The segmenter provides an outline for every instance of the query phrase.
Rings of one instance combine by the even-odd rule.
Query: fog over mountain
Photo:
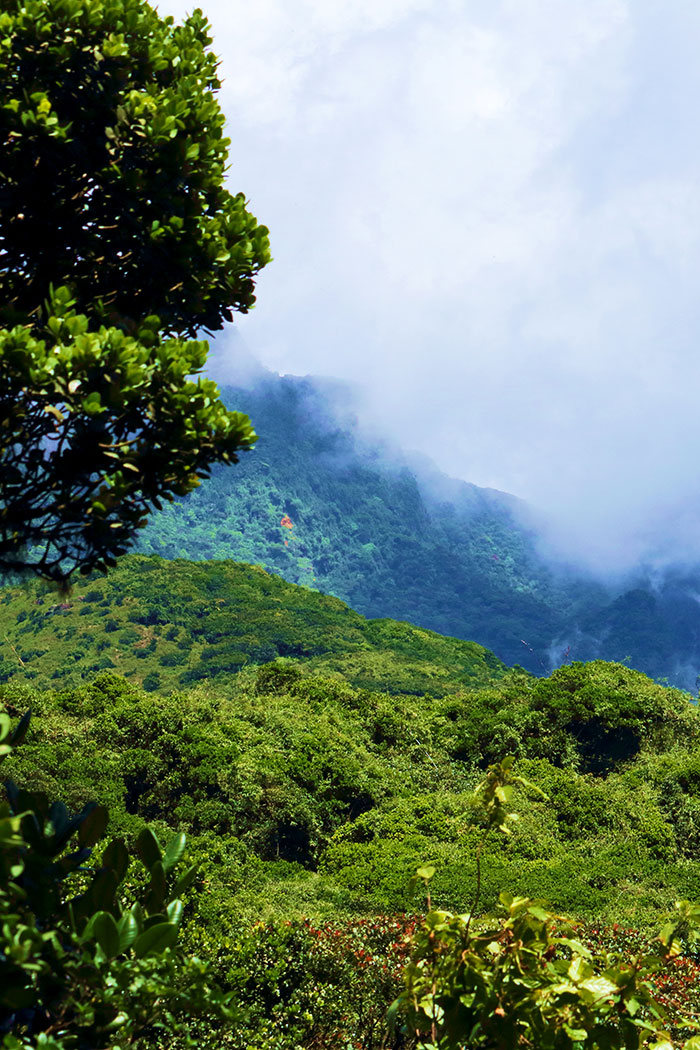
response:
[[[625,664],[694,693],[700,668],[700,568],[641,564],[626,572],[594,573],[577,561],[554,558],[540,515],[518,497],[448,476],[425,454],[402,448],[366,427],[356,411],[356,390],[335,378],[280,376],[262,368],[242,352],[220,369],[225,404],[249,414],[261,435],[255,449],[232,468],[218,467],[188,499],[174,501],[153,518],[141,535],[139,550],[170,559],[230,560],[258,565],[290,582],[337,596],[364,617],[399,620],[485,646],[508,665],[520,664],[539,676],[564,663],[600,658]]]
[[[386,430],[398,445],[428,453],[448,474],[515,494],[546,513],[550,551],[607,573],[700,559],[698,287],[700,276],[700,140],[694,130],[700,74],[700,8],[691,0],[527,0],[401,0],[264,0],[210,0],[205,5],[220,55],[232,147],[231,188],[245,191],[254,211],[271,228],[274,262],[259,278],[259,305],[239,326],[256,357],[273,372],[337,376],[361,387],[363,419]],[[189,4],[166,0],[159,7],[181,17]]]
[[[537,551],[555,571],[578,575],[602,582],[616,591],[639,584],[659,592],[668,576],[686,575],[700,578],[700,494],[695,495],[689,478],[689,489],[674,502],[668,497],[663,475],[655,492],[641,490],[635,503],[630,485],[622,480],[617,491],[611,488],[605,509],[606,521],[601,520],[598,532],[590,526],[595,507],[579,519],[574,518],[577,500],[566,501],[567,485],[556,491],[556,500],[538,505],[495,488],[509,502],[516,519],[536,536]],[[359,382],[351,383],[332,377],[312,377],[315,386],[323,389],[327,399],[323,410],[332,410],[337,425],[351,427],[357,447],[382,467],[409,467],[421,481],[423,492],[438,501],[454,501],[461,481],[470,480],[442,471],[440,448],[429,454],[411,446],[401,448],[389,423],[368,411],[364,388]],[[233,329],[213,343],[209,371],[221,384],[249,390],[277,374],[258,361],[240,332]],[[310,421],[323,426],[323,418],[310,402]],[[616,530],[611,523],[615,513],[620,521]],[[669,471],[671,483],[675,481],[674,471]]]

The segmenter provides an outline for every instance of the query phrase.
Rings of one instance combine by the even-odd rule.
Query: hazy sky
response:
[[[557,542],[601,565],[700,554],[700,137],[700,4],[692,0],[210,0],[203,5],[212,22],[225,83],[221,100],[230,121],[232,190],[244,190],[256,215],[270,227],[274,260],[258,281],[259,306],[238,324],[246,343],[266,366],[280,372],[332,375],[363,383],[368,418],[382,418],[398,443],[426,451],[450,474],[515,493],[550,512]],[[194,5],[162,0],[159,10],[180,16]]]

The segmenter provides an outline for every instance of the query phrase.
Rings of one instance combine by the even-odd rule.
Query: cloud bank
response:
[[[274,262],[259,279],[259,306],[237,326],[256,357],[274,371],[338,376],[361,384],[365,417],[406,447],[420,449],[454,476],[514,493],[546,511],[552,548],[596,567],[626,569],[638,560],[700,559],[700,351],[700,138],[695,132],[700,66],[700,8],[691,0],[473,0],[255,0],[211,0],[206,4],[225,81],[222,97],[232,139],[230,188],[246,192],[253,210],[271,229]],[[187,7],[169,0],[159,10],[181,16]]]

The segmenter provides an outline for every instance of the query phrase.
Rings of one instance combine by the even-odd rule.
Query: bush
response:
[[[176,949],[183,909],[180,895],[194,882],[194,867],[176,879],[175,872],[185,850],[184,834],[174,836],[163,851],[152,830],[143,829],[135,848],[143,867],[141,898],[127,904],[122,889],[132,860],[123,839],[112,839],[102,852],[99,864],[88,866],[95,845],[103,837],[108,817],[104,807],[89,804],[73,816],[60,801],[50,805],[45,794],[23,790],[7,781],[7,800],[0,808],[0,1031],[7,1034],[2,1046],[9,1050],[39,1046],[54,1050],[95,1050],[153,1044],[162,1031],[187,1038],[187,1017],[204,1015],[224,1021],[229,1015],[223,998],[209,977],[207,966],[194,957],[186,958]],[[0,715],[0,758],[21,742],[30,721],[27,714],[12,734],[8,715]]]
[[[681,951],[680,935],[696,939],[700,909],[681,901],[676,916],[662,931],[657,949],[639,954],[611,954],[584,946],[573,929],[564,925],[538,901],[503,893],[500,900],[506,915],[500,923],[489,922],[477,929],[473,919],[479,896],[483,845],[494,830],[509,831],[508,823],[517,816],[507,810],[516,779],[512,773],[512,758],[490,767],[477,795],[481,808],[482,837],[476,851],[477,887],[471,910],[457,915],[431,907],[415,937],[414,952],[405,974],[405,986],[391,1011],[405,1010],[407,1029],[426,1050],[512,1050],[535,1046],[540,1050],[577,1050],[584,1045],[601,1050],[639,1050],[653,1039],[656,1050],[671,1050],[671,1037],[667,1027],[668,1015],[654,986],[660,969],[671,964]],[[429,885],[435,869],[426,866],[417,870],[417,878]],[[700,1035],[687,1041],[685,1050],[700,1050]]]

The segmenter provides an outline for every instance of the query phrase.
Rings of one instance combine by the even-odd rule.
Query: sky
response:
[[[246,193],[251,209],[270,229],[274,260],[258,280],[258,306],[235,325],[254,356],[275,372],[339,377],[358,385],[362,417],[404,447],[426,453],[449,475],[519,495],[545,513],[551,550],[604,571],[700,559],[700,137],[696,129],[700,95],[700,4],[695,0],[251,0],[205,0],[224,81],[221,97],[231,140],[230,189]],[[162,0],[158,10],[181,17],[194,5]],[[236,342],[225,334],[218,339],[217,360]]]

